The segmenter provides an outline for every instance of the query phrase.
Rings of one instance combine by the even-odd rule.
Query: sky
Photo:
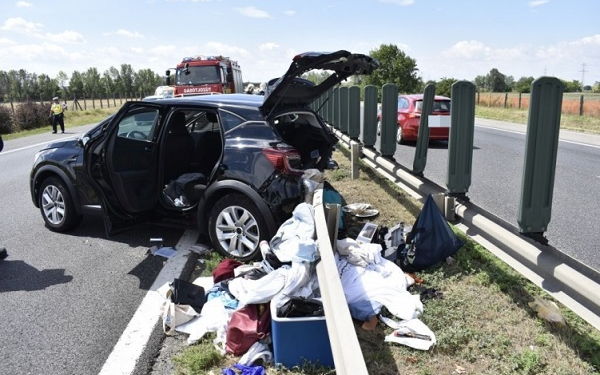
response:
[[[150,69],[161,75],[187,56],[206,55],[223,55],[237,61],[242,68],[244,82],[263,82],[284,74],[295,55],[303,52],[345,50],[367,54],[385,44],[395,45],[416,62],[419,76],[425,81],[446,78],[472,80],[479,75],[486,75],[494,68],[512,78],[550,76],[569,81],[577,80],[588,86],[600,81],[600,0],[261,0],[95,0],[1,0],[0,27],[0,71],[24,69],[30,73],[47,74],[54,79],[60,70],[70,76],[75,71],[84,72],[94,66],[101,74],[110,68],[128,64],[135,70]]]

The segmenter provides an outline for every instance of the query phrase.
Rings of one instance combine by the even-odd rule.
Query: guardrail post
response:
[[[328,116],[329,118],[328,109],[328,104],[329,100],[331,100],[329,91],[327,91],[321,96],[320,105],[320,109],[319,113],[320,115],[324,120],[324,121],[328,122]]]
[[[432,113],[435,94],[435,84],[428,84],[425,88],[423,96],[423,100],[420,121],[413,164],[412,174],[422,176],[426,164],[429,141],[429,134],[428,117]]]
[[[340,94],[339,92],[340,88],[336,87],[333,92],[333,105],[332,110],[333,118],[333,124],[334,128],[340,130]]]
[[[465,195],[469,188],[471,181],[474,134],[475,104],[475,85],[468,81],[458,81],[452,84],[451,91],[452,104],[451,111],[451,124],[448,145],[448,164],[446,184],[449,195],[455,196],[459,196],[464,200],[468,200]]]
[[[378,89],[373,85],[367,85],[364,90],[363,122],[362,135],[362,141],[366,147],[373,147],[376,141],[377,133],[376,125],[377,119],[377,99]]]
[[[546,244],[547,240],[542,236],[551,218],[551,212],[556,164],[560,124],[562,101],[564,86],[559,79],[552,77],[541,77],[532,82],[530,101],[525,154],[521,193],[521,198],[517,220],[522,234],[529,236],[539,242]]]
[[[348,132],[348,110],[349,100],[348,102],[349,95],[349,91],[348,87],[340,87],[339,90],[339,127],[340,131],[347,134]]]
[[[327,101],[325,105],[326,109],[326,119],[329,124],[332,124],[334,115],[333,115],[335,104],[334,93],[334,89],[332,88],[327,91]]]
[[[356,86],[353,86],[348,89],[348,133],[349,137],[353,139],[357,139],[360,135],[360,87]]]
[[[351,159],[351,178],[354,179],[358,179],[359,177],[359,173],[360,151],[360,143],[356,141],[352,140],[350,141]]]
[[[325,97],[325,95],[323,94],[316,100],[311,103],[311,108],[315,111],[322,117],[323,117],[323,110],[322,105],[324,101]]]
[[[393,156],[396,150],[396,139],[398,111],[398,90],[397,85],[389,83],[382,86],[382,110],[381,127],[380,131],[381,135],[380,150],[382,156],[387,157]]]

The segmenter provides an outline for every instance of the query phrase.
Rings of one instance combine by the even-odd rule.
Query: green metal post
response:
[[[457,81],[452,85],[451,90],[452,105],[451,110],[451,124],[448,145],[448,165],[446,185],[448,189],[448,193],[453,196],[459,196],[466,200],[466,195],[471,183],[472,165],[474,138],[475,98],[475,86],[472,82],[466,81]]]
[[[313,108],[314,106],[313,110],[317,111],[317,112],[322,118],[323,114],[323,111],[321,107],[321,103],[322,104],[324,99],[324,95],[321,95],[317,100],[312,103]]]
[[[551,218],[551,212],[556,164],[560,124],[562,101],[564,86],[559,79],[552,77],[541,77],[532,82],[524,164],[521,192],[521,198],[517,220],[520,228],[520,232],[533,238],[540,242],[547,243],[543,235]]]
[[[333,105],[332,109],[333,119],[333,124],[334,128],[339,130],[340,128],[340,100],[339,87],[336,87],[333,92]]]
[[[381,136],[380,151],[382,156],[389,157],[393,156],[396,150],[396,144],[395,142],[396,138],[398,111],[398,89],[395,84],[387,83],[382,88],[382,113]]]
[[[360,135],[360,87],[356,86],[353,86],[348,89],[348,136],[353,139],[357,139]]]
[[[422,176],[426,164],[429,139],[429,134],[428,117],[432,113],[435,94],[435,84],[428,84],[425,88],[423,98],[423,102],[416,145],[416,146],[412,172],[413,174]]]
[[[340,93],[339,102],[340,105],[339,110],[340,115],[339,128],[341,132],[347,134],[348,132],[348,112],[349,104],[348,100],[349,96],[349,91],[348,87],[340,87],[339,92]]]
[[[327,115],[326,119],[329,124],[333,124],[334,116],[333,114],[334,110],[334,90],[335,89],[331,88],[327,91],[327,101],[325,105],[327,108],[326,113]]]
[[[321,97],[319,102],[319,106],[320,108],[319,115],[325,120],[323,121],[327,121],[327,116],[328,116],[327,112],[327,108],[328,92],[325,92]]]
[[[375,145],[377,134],[376,124],[377,120],[377,100],[378,88],[372,85],[365,86],[364,94],[363,121],[362,137],[364,146],[368,147],[372,147]]]

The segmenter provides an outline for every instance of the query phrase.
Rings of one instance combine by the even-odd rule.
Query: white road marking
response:
[[[481,125],[474,125],[477,127],[491,129],[504,132],[526,135],[526,131],[519,131],[509,130],[491,126]],[[600,149],[600,146],[591,144],[568,140],[559,138],[559,141],[562,142],[569,143],[577,145],[591,147]]]
[[[194,244],[198,236],[197,231],[187,230],[175,246],[178,253],[167,261],[140,305],[100,371],[99,375],[128,375],[132,374],[139,358],[142,354],[147,344],[155,325],[162,314],[162,309],[164,298],[156,291],[167,282],[172,282],[174,278],[180,277],[190,253],[189,247]]]
[[[69,137],[62,138],[58,138],[40,143],[27,146],[11,150],[5,150],[0,153],[1,154],[6,154],[19,151],[24,150],[35,147],[45,146],[51,143],[68,140],[74,138],[78,138],[75,136],[67,136]],[[6,142],[5,140],[5,146],[6,144],[7,140]]]

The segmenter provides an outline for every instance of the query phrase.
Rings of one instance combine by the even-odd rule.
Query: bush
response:
[[[16,130],[15,129],[12,119],[12,112],[10,108],[6,106],[0,105],[0,134],[7,134],[12,133]]]
[[[38,104],[30,101],[19,105],[15,111],[14,122],[17,128],[16,130],[29,130],[44,127],[50,125],[50,107],[47,105]]]

